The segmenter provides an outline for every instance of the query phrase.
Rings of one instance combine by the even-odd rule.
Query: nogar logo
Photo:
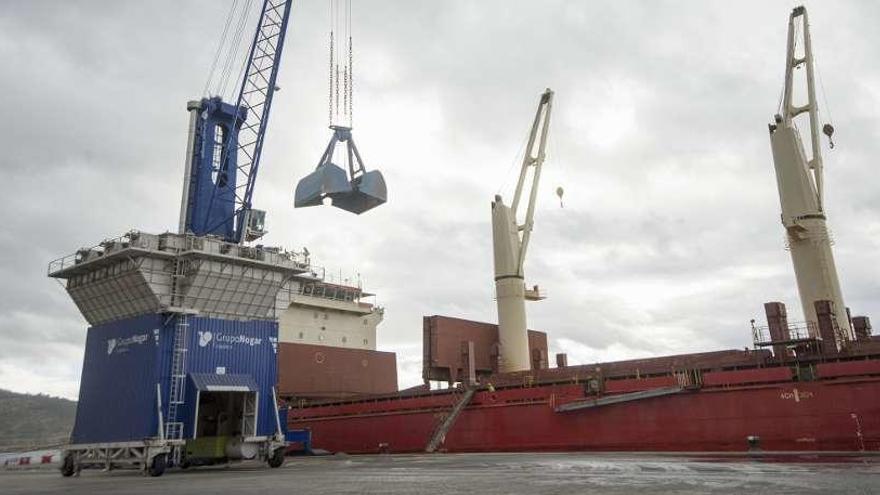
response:
[[[237,345],[257,346],[262,344],[263,339],[259,337],[248,336],[243,334],[236,335],[224,334],[220,333],[217,337],[216,341],[220,344]]]
[[[107,340],[107,354],[110,355],[128,352],[130,347],[134,345],[141,345],[148,341],[149,337],[149,334],[138,334],[123,338],[111,338]]]
[[[208,330],[200,330],[198,333],[198,346],[204,348],[209,346],[213,349],[231,349],[235,346],[243,345],[252,347],[259,346],[263,343],[264,339],[260,337],[255,337],[242,334],[227,334],[220,332],[214,333]]]

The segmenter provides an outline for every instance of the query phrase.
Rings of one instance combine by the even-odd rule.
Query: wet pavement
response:
[[[131,471],[84,471],[79,478],[64,478],[56,471],[0,472],[0,492],[7,495],[30,493],[79,493],[96,495],[114,493],[212,494],[222,493],[391,494],[628,494],[703,494],[707,493],[744,494],[880,494],[880,458],[798,459],[698,458],[641,455],[581,454],[442,454],[434,455],[339,456],[289,459],[281,469],[271,469],[255,464],[240,464],[227,467],[167,471],[163,477],[150,478]]]

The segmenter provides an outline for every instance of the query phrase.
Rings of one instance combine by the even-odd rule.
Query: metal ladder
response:
[[[175,329],[174,342],[171,368],[168,417],[165,426],[165,439],[170,440],[180,440],[183,435],[183,422],[178,419],[178,409],[184,402],[186,378],[186,362],[188,331],[188,317],[184,312],[177,316],[177,323]]]
[[[450,413],[446,416],[432,436],[425,449],[426,454],[435,452],[445,439],[446,435],[455,423],[461,413],[470,402],[476,390],[471,388],[466,390],[459,400],[455,405]]]

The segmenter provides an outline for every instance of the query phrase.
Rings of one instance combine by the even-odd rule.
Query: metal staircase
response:
[[[426,454],[435,452],[445,439],[446,435],[455,423],[461,413],[474,397],[475,389],[467,389],[455,405],[452,410],[444,419],[433,434],[425,449]]]

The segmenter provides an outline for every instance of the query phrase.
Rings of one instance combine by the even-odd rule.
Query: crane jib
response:
[[[200,194],[191,195],[187,206],[191,212],[186,230],[197,235],[219,235],[228,241],[238,243],[258,238],[264,233],[261,226],[264,213],[251,209],[253,194],[273,96],[277,88],[276,81],[292,4],[292,0],[264,0],[245,66],[244,75],[239,87],[235,105],[223,104],[240,110],[232,112],[233,120],[218,123],[215,115],[204,109],[193,152],[191,177],[206,175],[204,169],[210,168],[211,184],[201,184]],[[222,140],[215,139],[218,132],[224,132]],[[190,191],[200,186],[192,183]]]

